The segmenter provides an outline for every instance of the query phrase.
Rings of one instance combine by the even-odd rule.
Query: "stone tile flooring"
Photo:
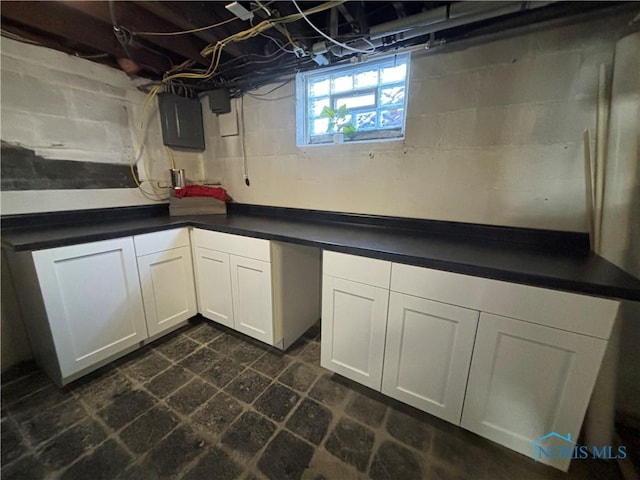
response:
[[[188,326],[62,389],[55,388],[41,371],[23,364],[2,376],[1,479],[94,479],[214,479],[377,479],[578,479],[587,478],[620,479],[616,463],[574,461],[568,476],[467,432],[336,376],[320,367],[319,327],[312,328],[285,355],[207,321],[195,321]]]

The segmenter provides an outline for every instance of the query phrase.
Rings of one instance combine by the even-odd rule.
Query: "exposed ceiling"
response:
[[[192,91],[202,91],[223,86],[230,87],[235,94],[278,80],[297,71],[319,68],[319,64],[344,62],[355,56],[392,50],[408,46],[428,44],[435,47],[444,43],[592,10],[611,9],[621,2],[425,2],[417,1],[377,2],[365,1],[329,2],[287,1],[237,2],[242,10],[251,12],[252,20],[243,20],[226,8],[232,2],[198,1],[1,1],[2,35],[42,45],[121,69],[131,75],[183,86]],[[324,36],[347,46],[342,48]]]

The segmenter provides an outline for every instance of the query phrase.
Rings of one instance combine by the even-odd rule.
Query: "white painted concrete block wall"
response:
[[[94,162],[130,164],[134,162],[134,153],[137,149],[137,134],[144,94],[135,88],[143,81],[133,81],[122,72],[93,62],[44,48],[25,44],[2,38],[1,42],[1,140],[29,148],[45,158]],[[111,189],[107,190],[65,190],[2,192],[2,214],[107,207],[151,203],[136,189]],[[138,164],[141,178],[168,181],[170,164],[169,157],[162,143],[156,102],[150,109],[142,159]],[[188,179],[202,180],[203,153],[175,152],[178,168],[186,168]]]
[[[404,141],[295,148],[295,88],[291,83],[270,95],[280,101],[262,101],[246,96],[244,102],[246,145],[251,188],[243,184],[241,144],[238,137],[220,138],[212,134],[216,152],[216,163],[205,164],[205,170],[222,171],[224,183],[237,201],[262,204],[540,228],[586,231],[583,165],[582,132],[585,128],[595,129],[598,69],[601,62],[611,68],[614,44],[621,27],[629,21],[628,14],[563,26],[553,25],[533,27],[506,38],[475,40],[476,45],[450,46],[432,54],[418,53],[412,54],[406,136]]]

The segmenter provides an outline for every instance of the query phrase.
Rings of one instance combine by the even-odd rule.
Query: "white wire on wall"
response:
[[[319,29],[309,20],[307,16],[300,8],[296,1],[297,0],[292,0],[295,7],[301,16],[315,31],[328,40],[334,44],[343,48],[350,51],[357,53],[369,54],[375,52],[375,47],[372,45],[373,48],[368,50],[364,50],[351,47],[343,43],[337,41],[327,35]]]

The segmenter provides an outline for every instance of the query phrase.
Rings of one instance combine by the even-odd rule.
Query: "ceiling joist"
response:
[[[122,26],[133,33],[137,31],[148,31],[161,32],[174,30],[176,26],[158,18],[133,4],[125,4],[121,2],[113,2],[114,18],[118,26]],[[205,44],[196,38],[184,36],[169,37],[165,36],[150,36],[144,38],[147,42],[152,43],[164,49],[201,65],[205,65],[208,61],[199,53]],[[94,2],[70,1],[63,4],[68,8],[84,14],[94,19],[113,26],[109,2]]]
[[[271,1],[239,0],[244,9],[253,11],[253,20],[241,20],[224,7],[232,1],[173,1],[145,0],[47,1],[1,0],[2,31],[13,33],[15,39],[28,41],[120,68],[131,75],[146,77],[154,81],[179,81],[182,85],[201,91],[225,86],[235,95],[271,82],[290,78],[294,72],[351,61],[356,54],[364,61],[363,53],[383,53],[424,44],[441,45],[548,20],[620,8],[636,12],[630,3],[614,1],[574,2],[499,2],[499,8],[492,2],[452,1],[297,1],[298,7],[308,15],[307,21],[299,20],[298,10],[292,1]],[[267,29],[253,28],[264,21],[272,22]],[[291,15],[286,23],[277,20]]]
[[[12,20],[35,30],[60,37],[72,39],[78,44],[86,46],[91,49],[107,53],[117,58],[126,58],[129,53],[134,61],[148,70],[162,73],[171,67],[171,61],[164,55],[141,49],[132,48],[127,52],[114,36],[112,26],[78,12],[74,14],[60,2],[53,2],[41,1],[39,2],[2,2],[2,17]]]
[[[213,5],[192,4],[191,2],[183,2],[177,7],[170,2],[162,2],[136,1],[135,4],[154,15],[174,24],[173,29],[153,30],[156,32],[166,32],[191,30],[222,22],[232,17],[225,9],[225,16],[215,16],[210,12],[209,8],[213,8]],[[210,44],[215,44],[226,37],[228,34],[224,24],[213,29],[209,29],[192,33],[196,36]],[[225,53],[233,57],[238,57],[244,54],[243,48],[235,44],[230,44],[225,49]],[[167,38],[175,39],[181,37],[176,35]],[[198,22],[193,21],[194,18],[198,18]]]

